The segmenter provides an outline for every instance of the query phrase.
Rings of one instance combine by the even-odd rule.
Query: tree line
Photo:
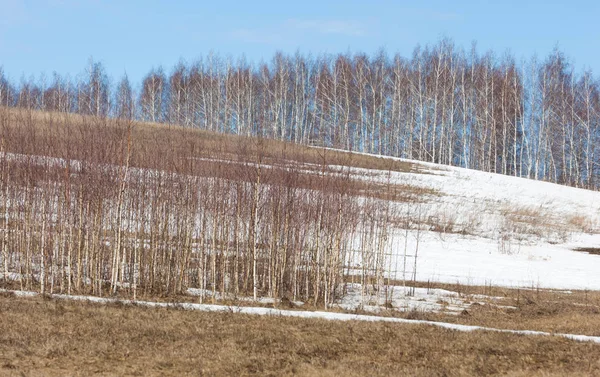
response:
[[[566,56],[556,49],[544,59],[533,58],[518,62],[512,54],[479,53],[474,45],[470,50],[458,49],[450,39],[443,39],[434,45],[416,48],[410,57],[390,56],[383,50],[371,56],[361,53],[313,56],[308,55],[276,53],[270,62],[251,64],[243,58],[233,59],[210,54],[191,63],[180,62],[167,73],[162,67],[151,69],[135,90],[126,75],[114,84],[101,63],[90,60],[83,74],[74,79],[54,75],[11,83],[0,70],[0,104],[6,106],[180,125],[187,127],[240,135],[264,137],[308,145],[319,145],[355,151],[402,157],[554,182],[593,189],[598,189],[600,121],[600,84],[589,71],[577,72]]]

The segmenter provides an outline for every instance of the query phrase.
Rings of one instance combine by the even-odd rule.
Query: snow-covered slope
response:
[[[578,248],[600,248],[600,192],[568,187],[550,183],[459,168],[403,160],[417,165],[419,172],[407,173],[378,171],[375,176],[357,170],[357,175],[384,183],[389,182],[436,190],[438,195],[428,195],[422,203],[401,203],[393,205],[400,216],[405,214],[415,224],[410,231],[395,229],[390,240],[393,252],[390,275],[397,278],[412,276],[414,256],[417,250],[416,280],[481,285],[493,285],[566,289],[600,289],[600,256],[574,250]],[[408,256],[405,270],[404,253]]]

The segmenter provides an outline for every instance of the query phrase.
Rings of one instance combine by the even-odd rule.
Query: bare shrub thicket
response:
[[[564,243],[570,237],[571,233],[576,232],[594,233],[598,231],[597,225],[593,219],[587,215],[577,214],[565,214],[559,216],[540,206],[529,206],[507,205],[501,209],[502,220],[498,232],[499,250],[504,253],[510,254],[515,252],[520,246],[522,242],[540,239],[543,239],[550,243]]]
[[[326,306],[340,295],[346,275],[356,272],[346,267],[360,261],[363,283],[382,284],[389,253],[387,230],[391,214],[390,202],[365,193],[364,183],[353,178],[338,160],[335,172],[329,167],[327,150],[320,151],[321,165],[311,170],[297,169],[267,160],[268,146],[261,139],[241,139],[234,152],[218,153],[219,145],[212,145],[208,155],[202,137],[182,129],[140,131],[139,126],[127,119],[116,119],[81,117],[76,122],[50,113],[43,116],[29,111],[0,110],[1,131],[0,186],[2,273],[5,281],[13,280],[24,289],[52,293],[81,293],[97,295],[166,296],[184,293],[189,288],[198,288],[202,299],[220,294],[266,296],[306,301]],[[277,161],[288,161],[283,150]]]
[[[574,214],[566,217],[566,224],[570,227],[577,231],[593,234],[598,232],[600,228],[597,222],[587,216],[578,214]]]

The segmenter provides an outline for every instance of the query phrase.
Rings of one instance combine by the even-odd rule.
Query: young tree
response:
[[[135,100],[135,96],[131,87],[127,74],[125,74],[119,83],[116,89],[115,96],[113,103],[115,104],[114,112],[116,119],[127,120],[132,120],[136,117]]]
[[[143,80],[139,99],[140,111],[142,120],[153,122],[161,122],[165,120],[166,108],[166,102],[165,100],[168,92],[167,89],[166,78],[161,66],[157,69],[152,69]]]

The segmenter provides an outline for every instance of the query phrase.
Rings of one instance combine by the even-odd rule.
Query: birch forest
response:
[[[318,145],[354,151],[396,156],[548,181],[585,188],[597,188],[600,111],[599,83],[590,71],[578,71],[561,51],[556,50],[546,57],[518,61],[511,54],[479,53],[474,45],[469,51],[456,47],[450,39],[443,39],[433,46],[417,47],[411,57],[391,56],[383,51],[371,56],[361,53],[317,56],[277,53],[270,62],[256,63],[210,54],[191,63],[181,62],[166,72],[162,67],[152,69],[139,84],[133,85],[126,76],[116,81],[108,77],[102,63],[89,61],[83,73],[74,78],[62,77],[56,74],[10,82],[0,69],[0,103],[5,106],[182,125],[186,127],[247,136],[257,136],[308,145]]]

